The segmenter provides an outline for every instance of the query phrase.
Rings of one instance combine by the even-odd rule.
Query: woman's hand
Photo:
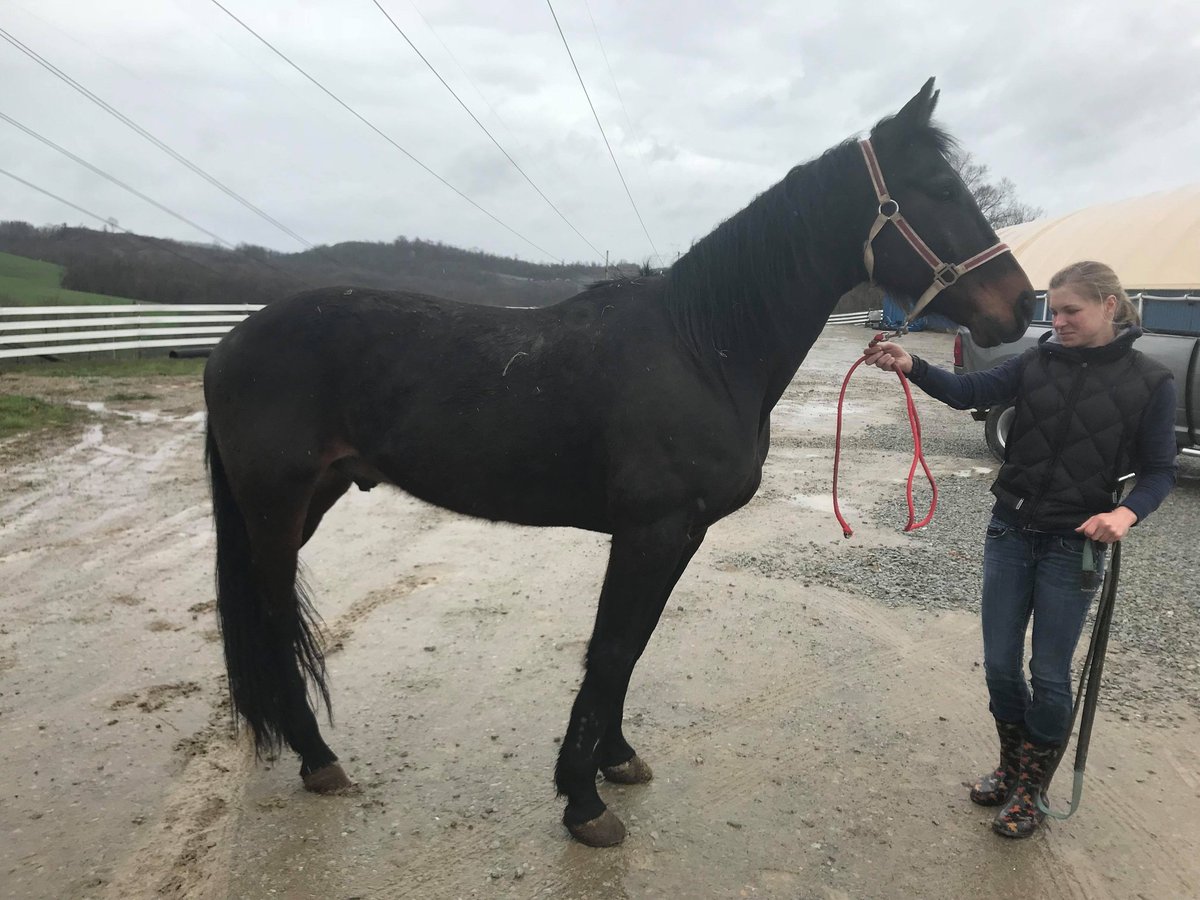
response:
[[[888,371],[899,371],[907,375],[911,370],[913,362],[912,357],[897,343],[886,341],[870,345],[864,350],[866,364],[875,366]]]
[[[1137,517],[1135,513],[1127,507],[1119,506],[1111,512],[1094,515],[1075,530],[1090,539],[1104,543],[1109,544],[1122,540],[1132,525],[1136,523]]]

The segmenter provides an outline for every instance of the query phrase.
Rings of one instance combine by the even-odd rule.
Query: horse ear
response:
[[[928,125],[937,102],[940,92],[934,90],[935,77],[930,77],[920,90],[898,113],[896,119],[912,125],[921,126]]]

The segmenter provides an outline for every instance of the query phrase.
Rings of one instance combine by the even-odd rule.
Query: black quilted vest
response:
[[[1106,346],[1090,348],[1068,348],[1048,340],[1049,333],[1024,355],[1014,417],[1006,444],[1005,461],[991,490],[1011,518],[1028,527],[1046,531],[1071,531],[1092,515],[1113,510],[1118,479],[1132,470],[1135,445],[1144,410],[1153,392],[1171,374],[1165,367],[1131,347],[1142,331],[1131,327]]]

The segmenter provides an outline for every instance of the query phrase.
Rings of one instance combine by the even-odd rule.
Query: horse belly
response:
[[[600,531],[608,530],[603,481],[593,461],[594,454],[588,445],[574,446],[513,440],[514,435],[497,428],[486,440],[444,433],[426,440],[411,439],[365,461],[390,483],[426,502],[474,517],[527,525],[571,526]]]

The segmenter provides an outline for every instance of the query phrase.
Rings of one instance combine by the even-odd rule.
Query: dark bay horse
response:
[[[863,247],[870,232],[874,279],[896,295],[917,298],[934,279],[931,264],[896,227],[877,228],[881,205],[858,142],[849,141],[800,166],[703,239],[662,275],[603,283],[550,307],[526,310],[474,306],[411,293],[339,288],[316,290],[268,306],[233,329],[213,352],[206,367],[207,444],[217,535],[217,597],[232,699],[264,752],[286,742],[301,758],[305,786],[324,793],[350,784],[320,733],[308,685],[329,704],[323,659],[309,604],[297,585],[298,553],[332,505],[353,485],[392,484],[423,500],[470,516],[536,526],[570,526],[612,535],[611,550],[583,678],[560,750],[554,781],[567,802],[563,820],[573,837],[597,847],[620,843],[626,830],[597,794],[596,772],[617,783],[644,783],[652,774],[621,732],[629,679],[679,578],[713,523],[747,503],[756,494],[770,442],[770,414],[842,295],[868,276]],[[946,158],[949,138],[929,121],[938,97],[931,81],[898,113],[875,125],[869,138],[892,199],[936,258],[962,262],[995,245],[996,237]],[[1011,255],[1002,252],[945,287],[929,307],[969,327],[985,346],[1020,336],[1031,316],[1032,287]]]

